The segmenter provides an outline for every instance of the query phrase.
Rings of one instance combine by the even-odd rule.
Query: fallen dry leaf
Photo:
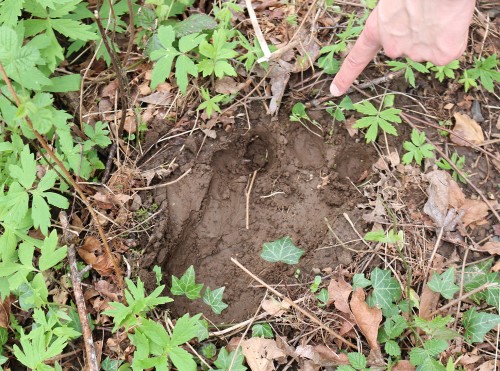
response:
[[[479,371],[490,371],[495,370],[495,369],[498,364],[497,365],[497,360],[490,360],[480,365],[476,370]]]
[[[353,137],[357,135],[358,133],[358,129],[353,127],[356,123],[357,119],[353,116],[352,116],[344,121],[344,126],[348,133],[350,137]]]
[[[241,344],[243,354],[249,367],[253,371],[271,371],[275,370],[274,364],[274,360],[286,361],[286,353],[278,347],[275,340],[256,337],[244,340],[243,340]]]
[[[484,143],[484,136],[483,131],[479,124],[474,120],[468,116],[457,112],[454,116],[456,122],[455,126],[452,131],[450,138],[452,142],[458,145],[463,146],[467,146],[471,147],[471,143],[478,145]],[[458,134],[461,138],[457,137]],[[466,139],[466,141],[460,138]]]
[[[99,292],[103,297],[108,298],[112,301],[116,302],[120,302],[121,300],[121,296],[119,288],[105,280],[100,280],[96,282],[94,286],[95,290]]]
[[[138,101],[145,103],[162,106],[167,106],[171,104],[173,100],[174,96],[173,93],[169,92],[162,91],[158,91],[146,96],[138,99]]]
[[[495,241],[492,241],[488,242],[478,248],[479,251],[483,251],[487,252],[492,255],[500,255],[500,242]]]
[[[290,308],[290,304],[284,301],[281,302],[276,299],[272,298],[268,299],[263,300],[261,304],[264,311],[270,315],[279,317],[283,315]]]
[[[463,192],[459,186],[457,182],[456,182],[452,179],[448,179],[448,201],[450,206],[458,210],[463,204],[465,201],[465,196]]]
[[[432,312],[436,310],[440,298],[440,294],[431,290],[426,283],[424,287],[421,297],[419,309],[419,316],[427,321],[432,319],[430,315]]]
[[[96,237],[90,236],[85,239],[83,246],[78,249],[78,253],[81,258],[101,275],[104,276],[111,276],[114,272],[114,267],[113,263],[106,253],[105,255],[100,242]],[[115,259],[120,258],[115,253]]]
[[[7,296],[4,300],[0,300],[0,328],[5,328],[6,330],[9,326],[9,321],[11,309],[11,300],[10,296]]]
[[[351,310],[354,316],[356,323],[365,337],[371,349],[379,349],[379,345],[377,339],[379,326],[382,320],[382,311],[377,307],[370,308],[365,300],[365,294],[362,288],[358,288],[353,294],[350,303]]]
[[[250,79],[245,82],[241,83],[239,83],[231,77],[226,76],[221,79],[218,79],[215,84],[215,90],[217,93],[230,95],[231,94],[235,94],[241,90],[242,89],[250,85],[251,81]]]
[[[464,213],[462,220],[465,227],[471,224],[484,224],[486,218],[488,214],[489,208],[487,204],[483,201],[479,200],[466,199],[460,208]]]
[[[315,352],[320,355],[320,365],[326,367],[324,366],[329,366],[348,365],[349,361],[346,353],[342,353],[338,354],[331,349],[324,345],[319,344],[314,347]]]
[[[391,368],[391,371],[414,371],[417,369],[412,365],[411,365],[410,361],[404,360],[400,360],[396,365]]]
[[[331,280],[328,287],[328,296],[327,307],[333,303],[336,308],[340,311],[347,314],[351,314],[348,301],[350,295],[352,291],[352,286],[348,283],[341,277],[340,277],[338,281],[334,279]]]

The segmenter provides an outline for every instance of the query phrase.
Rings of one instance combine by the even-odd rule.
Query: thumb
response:
[[[341,96],[347,91],[354,81],[381,49],[382,47],[379,37],[378,26],[378,7],[376,7],[367,19],[365,26],[354,46],[345,59],[339,71],[336,75],[330,87],[330,91],[333,96]]]

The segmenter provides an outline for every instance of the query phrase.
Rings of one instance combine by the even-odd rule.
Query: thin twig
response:
[[[132,188],[131,191],[136,191],[151,190],[166,187],[176,183],[189,174],[192,170],[192,168],[190,168],[180,176],[176,179],[170,182],[159,184],[151,186],[141,187],[136,188]]]
[[[96,225],[99,235],[101,238],[107,258],[112,262],[116,277],[121,290],[124,291],[124,284],[120,267],[119,266],[114,258],[107,240],[106,236],[95,211],[91,205],[83,190],[74,179],[62,162],[55,154],[41,135],[34,128],[30,118],[27,115],[25,119],[28,126],[50,158],[52,159],[62,172],[67,180],[69,181],[83,201]],[[20,107],[21,103],[18,96],[13,87],[9,78],[6,73],[2,64],[0,62],[0,72],[6,84],[8,89],[15,101],[17,106]]]
[[[86,307],[81,285],[80,275],[78,271],[75,249],[73,245],[69,245],[67,254],[70,266],[70,274],[76,306],[78,312],[83,334],[88,370],[91,371],[98,371],[99,369],[97,358],[94,346],[94,343],[88,320]]]
[[[444,229],[444,225],[440,230],[436,241],[430,257],[429,262],[425,271],[424,276],[427,279],[428,274],[436,253],[439,247],[443,235]]]
[[[246,205],[246,228],[248,231],[249,227],[249,220],[250,196],[253,186],[258,170],[255,170],[251,178],[248,183],[245,191]]]
[[[357,350],[358,348],[357,346],[334,331],[322,323],[315,315],[304,309],[298,305],[292,300],[283,294],[282,294],[267,284],[261,279],[255,275],[246,268],[235,258],[231,258],[231,261],[251,277],[258,282],[263,285],[271,292],[285,301],[298,311],[331,335],[335,338],[339,340],[351,348]]]
[[[490,282],[485,284],[481,286],[457,298],[440,308],[430,313],[429,318],[449,308],[471,296],[477,293],[490,287],[496,286],[499,284]]]
[[[254,10],[252,6],[252,0],[245,0],[246,5],[249,16],[257,39],[264,56],[262,61],[260,59],[256,62],[261,63],[263,61],[267,61],[271,53],[268,46],[261,29],[259,24]]]

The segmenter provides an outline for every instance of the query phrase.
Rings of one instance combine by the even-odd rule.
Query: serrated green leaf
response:
[[[225,288],[224,286],[213,290],[213,292],[207,285],[207,287],[203,296],[203,300],[206,304],[210,306],[213,311],[217,314],[219,314],[229,306],[222,301],[223,293]]]
[[[388,354],[392,357],[398,357],[398,359],[401,355],[401,350],[398,344],[398,343],[393,340],[390,340],[385,343],[384,348],[387,354]]]
[[[435,273],[434,274],[427,284],[432,291],[436,292],[441,294],[444,298],[449,299],[453,298],[454,294],[459,291],[459,287],[454,283],[455,279],[455,269],[456,268],[452,267],[440,275]]]
[[[184,94],[186,93],[188,82],[188,74],[196,78],[198,74],[198,70],[192,59],[184,55],[180,55],[176,61],[176,67],[175,74],[177,83],[181,92]]]
[[[40,246],[41,255],[38,264],[40,270],[43,271],[51,268],[56,265],[60,262],[66,257],[67,253],[67,247],[65,246],[57,248],[58,239],[57,234],[54,229],[50,234],[44,241],[42,246]]]
[[[363,101],[365,102],[354,104],[354,108],[356,111],[365,115],[374,116],[378,115],[378,111],[372,103],[367,101]]]
[[[172,284],[171,293],[174,295],[184,295],[188,298],[192,300],[199,298],[201,296],[200,293],[203,287],[203,284],[195,284],[195,271],[193,266],[191,265],[179,280],[176,276],[172,276]]]
[[[188,313],[179,318],[176,322],[175,326],[172,333],[171,342],[175,346],[183,344],[193,339],[197,335],[198,329],[198,323],[200,320],[201,314],[198,314],[192,317],[190,317]]]
[[[304,250],[297,248],[293,243],[290,237],[287,236],[272,242],[267,242],[263,244],[263,250],[260,256],[265,260],[269,262],[283,262],[290,265],[297,264],[300,258],[304,254]]]
[[[185,350],[179,347],[175,347],[170,350],[168,354],[173,363],[178,370],[195,371],[197,370],[197,365],[193,358],[191,354]],[[158,366],[156,369],[158,370]]]
[[[349,362],[350,362],[351,366],[358,370],[363,370],[365,369],[367,364],[367,360],[365,356],[363,354],[356,352],[352,352],[347,354]]]

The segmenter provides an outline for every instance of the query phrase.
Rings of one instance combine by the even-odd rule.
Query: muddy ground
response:
[[[192,168],[188,176],[171,186],[159,189],[146,196],[163,207],[161,227],[156,233],[157,238],[144,252],[140,276],[153,286],[155,280],[150,268],[154,264],[162,265],[164,274],[180,276],[190,265],[194,266],[198,280],[211,288],[225,286],[224,300],[230,306],[219,316],[211,316],[216,323],[240,321],[253,315],[265,293],[264,289],[249,286],[252,280],[229,260],[236,257],[243,265],[270,284],[297,282],[294,275],[296,269],[301,268],[300,282],[313,276],[312,270],[349,264],[353,258],[352,253],[342,247],[328,247],[338,243],[328,231],[326,218],[342,241],[350,241],[358,238],[342,214],[347,212],[361,234],[365,228],[361,211],[356,207],[363,197],[353,184],[369,180],[372,165],[378,158],[375,148],[357,139],[351,138],[342,126],[332,126],[332,118],[322,110],[311,114],[333,133],[327,142],[304,128],[300,123],[292,122],[283,114],[274,122],[257,103],[250,110],[250,123],[242,119],[230,134],[220,130],[216,139],[205,138],[200,130],[169,145],[168,150],[162,149],[148,159],[146,167],[151,168],[170,162],[174,156],[179,166],[178,175]],[[272,241],[289,235],[295,244],[306,251],[298,266],[291,267],[267,262],[259,257],[264,242]],[[174,312],[181,314],[185,313],[210,312],[202,300],[190,301],[184,298],[176,298]],[[245,190],[255,169],[257,173],[251,192],[249,207],[249,228],[246,229],[246,203]],[[355,249],[359,247],[355,243],[349,246]]]

